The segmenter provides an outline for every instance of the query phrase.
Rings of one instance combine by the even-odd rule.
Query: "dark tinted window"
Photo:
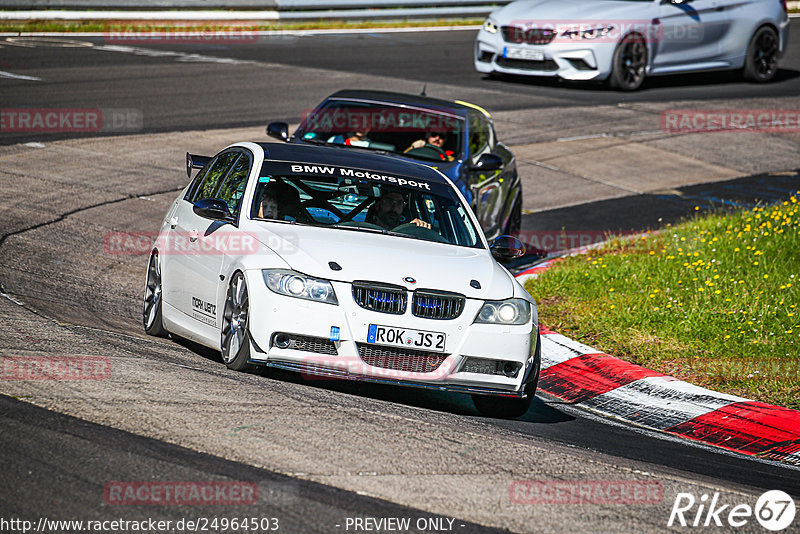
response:
[[[242,153],[233,165],[230,171],[215,196],[221,199],[227,203],[229,211],[233,214],[237,214],[240,207],[241,199],[244,193],[251,166],[251,160],[248,154]]]
[[[187,200],[193,203],[201,199],[208,198],[214,198],[221,182],[227,174],[236,160],[240,153],[237,151],[230,151],[219,155],[210,163],[208,169],[196,185],[194,191]]]
[[[470,156],[473,161],[477,161],[480,155],[492,151],[494,147],[494,133],[491,124],[486,117],[479,113],[475,112],[470,112],[469,127],[469,148]]]
[[[384,103],[341,100],[329,100],[308,116],[297,133],[302,140],[343,145],[397,153],[422,160],[449,161],[460,156],[465,122],[461,117],[445,111]],[[425,145],[431,133],[442,134],[442,145],[438,149]]]

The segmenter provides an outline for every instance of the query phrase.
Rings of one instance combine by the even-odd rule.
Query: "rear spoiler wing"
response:
[[[186,166],[187,176],[191,178],[192,169],[199,169],[204,167],[212,158],[211,156],[205,156],[187,153],[186,154]]]

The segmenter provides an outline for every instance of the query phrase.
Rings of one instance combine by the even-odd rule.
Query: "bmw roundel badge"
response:
[[[408,276],[403,279],[406,283],[412,284],[416,284],[416,279],[412,277]]]

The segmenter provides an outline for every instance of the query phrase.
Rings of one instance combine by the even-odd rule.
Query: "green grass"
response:
[[[615,356],[709,388],[783,406],[800,409],[800,225],[797,196],[792,196],[787,202],[743,212],[710,214],[633,239],[615,238],[595,252],[563,259],[526,287],[539,303],[540,319],[544,325]]]
[[[317,21],[234,24],[223,21],[217,23],[211,22],[193,23],[177,21],[173,23],[167,22],[86,20],[82,21],[49,21],[45,20],[15,21],[0,21],[0,32],[7,33],[74,32],[164,32],[215,31],[219,32],[232,31],[272,31],[332,29],[365,29],[430,27],[443,26],[472,26],[482,24],[483,19],[449,19],[402,21],[360,21],[322,20]]]

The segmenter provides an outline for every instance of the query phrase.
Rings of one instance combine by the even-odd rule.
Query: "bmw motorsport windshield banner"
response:
[[[261,169],[261,176],[268,176],[272,175],[281,176],[293,175],[300,176],[315,176],[362,181],[368,181],[400,187],[406,187],[424,191],[428,191],[442,194],[444,184],[439,184],[415,177],[395,175],[348,166],[335,165],[313,164],[298,162],[285,162],[265,161]]]

